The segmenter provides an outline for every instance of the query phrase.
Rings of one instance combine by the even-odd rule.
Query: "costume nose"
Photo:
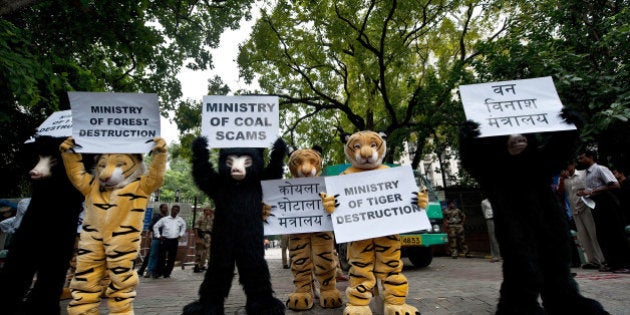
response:
[[[368,146],[362,146],[360,150],[360,154],[362,158],[366,158],[366,159],[371,157],[373,153],[372,149]]]

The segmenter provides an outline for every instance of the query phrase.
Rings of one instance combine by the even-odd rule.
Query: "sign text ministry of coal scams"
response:
[[[267,147],[277,139],[279,130],[279,108],[278,97],[272,96],[204,96],[202,107],[202,135],[206,136],[210,147],[215,148],[244,147]]]

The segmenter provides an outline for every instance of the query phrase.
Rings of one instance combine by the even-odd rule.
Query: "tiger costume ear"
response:
[[[320,156],[321,157],[323,157],[323,151],[322,147],[318,145],[314,145],[311,149],[317,152]]]
[[[352,134],[348,133],[344,131],[342,131],[340,135],[340,139],[343,144],[346,144]]]

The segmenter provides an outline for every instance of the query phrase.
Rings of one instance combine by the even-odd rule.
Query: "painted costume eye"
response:
[[[228,156],[227,156],[226,160],[226,164],[228,167],[232,167],[232,166],[234,162],[234,160],[238,157],[235,155],[230,155]]]
[[[252,165],[252,161],[251,157],[247,156],[246,155],[244,162],[244,166],[247,167],[251,166]]]
[[[357,143],[358,144],[354,144],[353,147],[354,150],[357,150],[361,148],[361,145]]]

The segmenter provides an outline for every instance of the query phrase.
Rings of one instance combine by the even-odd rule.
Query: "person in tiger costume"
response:
[[[110,314],[134,314],[133,301],[136,295],[135,289],[138,283],[138,276],[133,267],[133,262],[138,256],[145,212],[151,193],[162,185],[167,161],[166,144],[163,138],[157,137],[152,140],[156,143],[151,151],[153,155],[149,171],[145,173],[142,154],[102,154],[96,157],[96,166],[93,174],[87,173],[83,166],[81,154],[73,153],[74,140],[70,136],[60,146],[67,175],[73,184],[85,197],[85,215],[77,252],[77,262],[75,275],[70,284],[73,299],[68,305],[68,315],[91,314],[98,314],[103,286],[102,279],[109,277],[109,284],[105,290]]]
[[[382,237],[349,242],[348,247],[348,256],[351,267],[349,272],[350,282],[346,292],[348,302],[344,311],[344,315],[372,315],[369,305],[376,283],[376,277],[381,281],[383,289],[384,315],[420,314],[418,310],[405,302],[408,291],[408,283],[406,278],[402,273],[403,264],[400,256],[401,250],[400,235],[391,235]],[[344,135],[342,139],[345,143],[344,152],[351,165],[339,175],[389,168],[382,163],[386,150],[385,135],[370,131],[360,131],[348,136]],[[337,202],[335,196],[321,193],[324,208],[329,213],[334,212]],[[428,195],[425,190],[417,193],[416,200],[418,207],[425,209],[428,203]]]
[[[341,293],[336,287],[336,267],[334,257],[334,235],[332,231],[322,232],[295,234],[290,235],[289,252],[291,264],[291,270],[294,276],[295,291],[289,295],[286,305],[290,309],[298,311],[307,310],[313,307],[313,296],[311,286],[314,275],[320,285],[320,305],[324,308],[337,308],[343,304]],[[312,177],[320,175],[322,167],[321,147],[316,146],[311,149],[300,149],[291,153],[288,162],[290,171],[293,177]]]

